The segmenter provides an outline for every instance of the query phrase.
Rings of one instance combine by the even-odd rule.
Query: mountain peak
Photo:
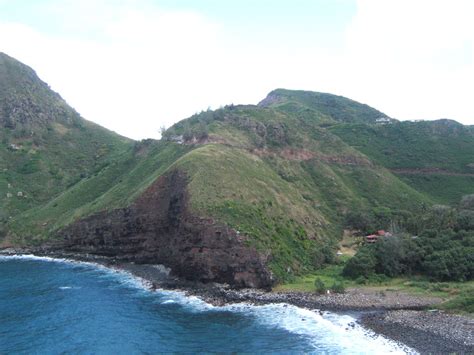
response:
[[[303,113],[305,114],[312,113],[325,121],[332,121],[335,123],[347,122],[348,123],[377,123],[381,120],[386,121],[393,121],[390,117],[383,113],[369,106],[347,98],[342,96],[326,93],[298,90],[290,90],[278,88],[270,92],[265,99],[260,102],[257,106],[264,107],[270,107],[293,113]]]

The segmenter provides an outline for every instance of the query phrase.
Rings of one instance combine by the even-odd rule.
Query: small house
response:
[[[377,240],[379,236],[375,234],[371,234],[373,235],[369,235],[365,237],[366,242],[369,243],[373,243],[377,242]]]
[[[373,243],[377,242],[378,238],[381,237],[390,237],[393,235],[389,232],[387,232],[383,230],[378,230],[375,234],[367,235],[365,238],[366,242],[369,243]]]

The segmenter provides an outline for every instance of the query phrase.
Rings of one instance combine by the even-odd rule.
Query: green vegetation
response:
[[[0,53],[0,201],[3,218],[9,219],[29,209],[40,205],[49,201],[81,180],[92,176],[121,157],[132,145],[131,141],[83,119],[43,82],[36,75],[33,70],[5,55]]]
[[[328,285],[332,285],[337,282],[342,283],[345,288],[359,286],[356,282],[343,276],[342,271],[346,262],[350,259],[346,256],[339,256],[337,261],[333,264],[324,266],[313,272],[301,276],[297,276],[275,287],[273,290],[277,292],[282,291],[292,291],[313,292],[317,292],[316,282],[319,284],[324,286],[324,290],[326,290]]]
[[[431,197],[432,200],[436,203],[443,204],[454,205],[458,202],[460,197],[474,192],[474,176],[466,175],[449,175],[432,173],[430,174],[418,173],[420,174],[397,174],[398,177],[404,182],[420,192]]]
[[[378,119],[385,118],[390,121],[391,119],[381,112],[367,105],[359,103],[347,98],[330,94],[298,90],[292,90],[278,89],[271,92],[259,105],[263,107],[272,107],[300,117],[304,119],[317,120],[321,124],[326,125],[339,122],[364,123],[375,123]]]
[[[372,125],[347,123],[331,126],[329,130],[379,164],[394,171],[402,180],[419,191],[425,193],[438,203],[453,204],[457,202],[462,195],[474,193],[474,130],[469,126],[464,126],[454,121],[448,120],[439,120],[437,121],[409,122],[393,122],[389,124]]]
[[[408,265],[415,241],[407,240],[387,248],[400,248],[387,265],[381,263],[368,248],[361,248],[357,256],[350,261],[353,280],[347,280],[341,274],[343,265],[337,262],[335,251],[344,226],[367,232],[382,228],[395,230],[405,226],[422,226],[415,219],[435,202],[450,202],[464,194],[474,193],[471,175],[473,150],[472,129],[446,120],[430,123],[399,123],[373,108],[339,96],[301,91],[275,90],[258,105],[230,105],[214,111],[203,111],[162,131],[163,140],[133,142],[83,119],[27,67],[0,53],[0,242],[6,237],[9,243],[27,245],[44,243],[59,235],[59,231],[73,222],[98,212],[129,206],[160,176],[174,169],[187,172],[190,210],[199,216],[212,218],[232,227],[245,237],[246,242],[270,258],[269,266],[280,281],[292,280],[301,275],[318,273],[324,287],[340,293],[347,286],[376,278],[381,269],[390,276],[419,271],[419,265]],[[446,262],[461,255],[458,244],[469,243],[471,237],[456,229],[434,236],[419,232],[419,239],[445,243],[445,237],[453,241],[453,254],[445,255]],[[423,249],[424,267],[433,266],[426,274],[443,280],[443,271],[430,261],[427,250]],[[442,169],[437,175],[409,174],[399,171],[395,175],[388,169]],[[459,223],[466,223],[466,212],[459,213]],[[459,273],[457,279],[470,276]]]
[[[402,207],[416,211],[430,200],[410,188],[385,170],[371,165],[366,158],[336,137],[312,122],[277,111],[250,106],[233,106],[214,111],[203,112],[175,125],[166,131],[164,136],[169,140],[179,137],[192,142],[203,139],[191,133],[185,138],[187,132],[199,132],[196,128],[205,124],[208,128],[207,145],[199,146],[177,161],[175,167],[185,170],[191,178],[189,185],[192,208],[201,215],[211,216],[233,227],[249,238],[249,243],[264,253],[271,253],[272,257],[270,264],[273,272],[281,281],[311,271],[333,261],[337,240],[342,232],[343,217],[350,205],[357,209],[373,206],[388,206],[395,209]],[[296,155],[302,151],[302,159]]]
[[[403,223],[399,219],[398,228],[404,231],[392,236],[382,237],[375,243],[361,245],[354,257],[339,256],[334,265],[326,266],[315,272],[294,279],[277,287],[276,291],[298,290],[308,292],[319,292],[323,285],[340,285],[351,288],[367,288],[381,291],[402,291],[417,294],[441,297],[446,301],[438,307],[447,310],[470,313],[474,312],[474,228],[474,195],[465,195],[456,208],[445,206],[434,206],[419,214],[404,216]]]
[[[474,131],[468,126],[464,126],[454,121],[448,120],[439,120],[437,121],[407,122],[395,122],[388,124],[375,125],[357,124],[350,123],[337,125],[330,127],[330,131],[340,137],[345,141],[382,165],[391,169],[439,169],[452,172],[463,173],[472,173],[474,168],[468,165],[473,163],[474,151]]]
[[[344,255],[336,265],[329,265],[313,273],[298,277],[279,285],[274,288],[275,292],[293,291],[322,293],[326,291],[327,285],[342,284],[346,290],[356,288],[378,293],[402,292],[419,296],[432,296],[441,298],[443,302],[435,307],[449,311],[474,314],[474,281],[454,282],[437,282],[431,281],[424,276],[416,275],[391,278],[381,275],[375,274],[367,278],[354,279],[343,277],[343,270],[349,259]],[[317,287],[316,283],[323,286]]]
[[[314,282],[315,291],[320,294],[321,294],[325,293],[327,289],[326,286],[322,280],[318,277],[317,277]]]
[[[159,143],[148,141],[144,141],[124,152],[121,158],[105,166],[90,177],[84,178],[59,195],[40,207],[33,208],[11,219],[9,224],[17,239],[27,244],[32,243],[40,243],[53,236],[56,231],[74,221],[99,211],[125,207],[132,203],[154,180],[164,172],[181,156],[187,152],[190,148],[163,142]],[[24,236],[29,236],[26,241]]]
[[[360,248],[355,256],[347,262],[343,271],[344,275],[351,278],[367,278],[374,274],[381,274],[391,277],[416,274],[424,275],[434,281],[464,281],[474,279],[474,205],[474,195],[468,195],[463,198],[460,208],[456,209],[445,206],[435,206],[422,214],[414,216],[401,226],[405,231],[392,236],[380,237],[377,243],[367,244]]]

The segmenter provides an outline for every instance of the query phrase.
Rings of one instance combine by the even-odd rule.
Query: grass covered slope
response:
[[[381,125],[347,124],[334,125],[328,129],[356,149],[364,153],[372,160],[391,170],[409,185],[433,198],[437,203],[455,204],[464,195],[474,193],[474,131],[471,127],[462,125],[454,121],[448,120],[439,120],[437,121],[407,122],[395,122]]]
[[[325,93],[297,90],[276,89],[270,93],[266,98],[258,104],[262,107],[271,107],[286,112],[298,115],[307,119],[316,120],[323,124],[347,122],[354,123],[375,123],[381,120],[389,122],[393,120],[383,113],[369,106],[341,96]]]
[[[3,223],[20,213],[50,200],[79,181],[94,174],[129,149],[131,141],[82,118],[57,94],[50,89],[47,84],[41,81],[32,69],[0,52],[0,221]]]
[[[207,111],[180,122],[166,131],[163,141],[149,141],[137,143],[90,176],[84,178],[42,206],[31,209],[13,219],[9,225],[23,243],[41,243],[71,223],[95,213],[129,206],[151,184],[164,173],[176,169],[187,172],[190,209],[198,216],[209,217],[232,227],[248,237],[248,243],[265,255],[271,255],[270,266],[278,279],[286,279],[294,274],[303,274],[331,261],[345,214],[352,209],[376,207],[388,207],[394,210],[414,210],[430,200],[406,185],[385,169],[372,163],[369,159],[320,126],[318,122],[269,108],[253,106],[230,106],[216,111]]]
[[[339,96],[301,91],[275,90],[257,106],[230,106],[214,111],[202,112],[176,124],[165,132],[161,141],[132,142],[84,120],[27,67],[3,55],[0,59],[0,74],[6,78],[0,88],[1,137],[4,143],[0,148],[0,200],[10,243],[24,245],[43,244],[60,235],[64,229],[87,217],[106,216],[108,212],[130,206],[144,195],[160,177],[177,170],[186,174],[186,207],[193,216],[202,217],[233,228],[246,237],[246,242],[268,258],[270,267],[279,280],[290,279],[292,275],[308,273],[333,260],[336,245],[348,213],[355,210],[375,210],[408,214],[434,202],[428,195],[415,189],[390,171],[393,167],[377,157],[372,151],[362,149],[341,133],[345,127],[377,127],[380,122],[392,122],[382,127],[399,124],[373,108]],[[452,159],[448,149],[463,149],[463,146],[451,147],[449,141],[444,152],[447,160]],[[396,151],[394,161],[399,161],[405,153]],[[153,206],[153,208],[166,210],[170,206]]]
[[[149,140],[136,143],[128,149],[90,176],[84,178],[45,204],[31,209],[13,218],[9,223],[16,240],[20,241],[24,244],[38,244],[46,241],[62,228],[80,219],[101,211],[122,208],[129,205],[152,183],[174,163],[179,157],[187,152],[190,148],[185,146]]]
[[[250,237],[250,243],[259,250],[272,255],[271,264],[273,272],[281,279],[296,274],[308,272],[332,257],[332,251],[341,232],[344,215],[352,209],[375,207],[387,207],[397,210],[415,210],[425,203],[430,203],[428,199],[402,182],[385,169],[374,164],[363,155],[323,128],[315,120],[309,120],[277,110],[252,106],[231,106],[215,111],[203,112],[173,126],[165,134],[165,139],[172,141],[182,139],[188,144],[193,144],[196,148],[178,160],[175,166],[186,171],[190,177],[189,188],[192,208],[200,215],[216,218]]]

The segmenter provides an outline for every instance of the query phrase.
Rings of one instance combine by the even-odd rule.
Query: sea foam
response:
[[[316,352],[355,354],[416,354],[415,350],[391,340],[362,327],[357,323],[355,318],[349,315],[326,312],[322,313],[283,303],[263,305],[253,305],[245,303],[232,304],[223,306],[214,306],[195,296],[189,296],[184,292],[159,289],[151,291],[149,282],[126,271],[107,267],[97,263],[30,255],[0,256],[0,261],[17,260],[27,260],[47,262],[63,263],[72,266],[88,267],[92,270],[99,271],[102,277],[112,278],[119,284],[123,286],[137,289],[159,297],[162,306],[177,304],[192,313],[209,312],[235,312],[247,317],[251,317],[263,326],[282,329],[305,338],[313,345]],[[69,289],[69,286],[65,286],[60,289]]]

